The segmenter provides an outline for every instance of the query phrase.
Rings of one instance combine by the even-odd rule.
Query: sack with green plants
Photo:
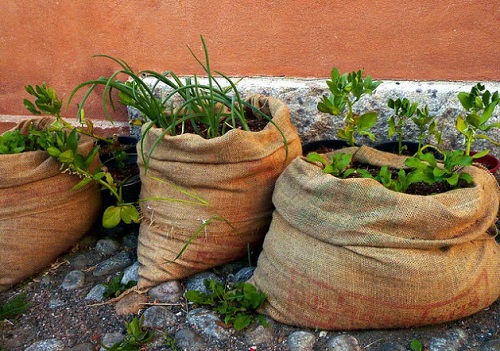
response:
[[[140,198],[142,217],[139,236],[138,252],[139,268],[139,289],[148,288],[169,280],[176,280],[245,256],[248,251],[261,244],[270,222],[273,209],[271,198],[276,180],[288,163],[302,153],[301,144],[296,130],[290,121],[290,111],[282,101],[269,97],[255,95],[245,101],[273,118],[260,132],[232,129],[218,137],[207,139],[191,132],[174,136],[163,135],[164,129],[143,125],[143,142],[138,144],[139,163],[142,185]],[[146,158],[147,173],[142,155],[148,153],[155,146],[150,158]],[[258,118],[249,111],[247,118]]]
[[[81,180],[78,176],[62,171],[61,164],[44,150],[0,154],[0,291],[5,290],[42,269],[51,263],[61,254],[77,242],[90,228],[100,213],[100,192],[94,181],[76,190],[71,189]],[[31,126],[36,130],[44,129],[50,126],[56,119],[48,117],[24,120],[11,131],[19,130],[21,134],[28,134]],[[83,154],[89,153],[94,145],[93,138],[81,136],[78,140],[78,150]],[[9,138],[11,147],[16,138]]]
[[[276,209],[259,258],[256,270],[250,282],[267,295],[267,302],[263,311],[276,320],[293,325],[332,330],[412,327],[445,322],[471,315],[487,307],[500,296],[500,248],[494,237],[496,233],[495,223],[499,204],[499,187],[494,177],[488,172],[476,166],[465,166],[457,177],[464,178],[465,172],[472,177],[472,185],[432,195],[415,195],[391,190],[372,177],[338,177],[332,175],[337,168],[330,165],[329,174],[325,172],[321,159],[314,163],[301,156],[295,159],[277,180],[273,200]],[[397,169],[409,164],[406,157],[386,153],[363,146],[353,152],[352,161],[375,166],[388,166]],[[337,165],[343,162],[341,157],[333,157]],[[445,172],[434,170],[434,175],[441,175]]]

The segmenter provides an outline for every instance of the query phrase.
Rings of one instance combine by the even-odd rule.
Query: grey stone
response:
[[[102,284],[97,284],[92,288],[86,296],[85,299],[91,301],[104,301],[104,294],[106,290],[106,286]]]
[[[407,351],[407,348],[404,346],[400,344],[391,342],[387,342],[379,346],[378,351]]]
[[[121,343],[124,339],[124,335],[118,332],[114,332],[112,333],[106,333],[103,338],[102,340],[102,344],[107,347],[109,348],[110,347],[116,343]],[[101,346],[99,350],[100,351],[106,351],[106,349],[105,348]]]
[[[225,340],[229,338],[231,334],[230,331],[225,329],[217,323],[221,323],[220,318],[213,313],[209,310],[201,308],[191,310],[186,317],[186,321],[196,329],[209,338],[212,338],[218,340]]]
[[[314,334],[304,331],[297,331],[289,335],[287,341],[288,348],[292,351],[312,351],[314,346],[316,342],[316,337]]]
[[[144,318],[143,322],[143,326],[148,328],[166,330],[167,328],[175,325],[177,321],[176,315],[163,306],[153,306],[148,308],[144,311],[143,318]]]
[[[493,339],[488,341],[481,346],[478,351],[500,351],[500,339]]]
[[[86,252],[77,255],[68,259],[69,264],[74,268],[77,269],[81,269],[92,266],[100,262],[101,259],[97,253],[93,252]]]
[[[61,300],[55,298],[51,299],[50,299],[48,303],[48,307],[52,309],[55,308],[66,305],[65,304],[65,302]]]
[[[125,247],[133,249],[136,249],[138,244],[138,238],[137,234],[133,233],[131,233],[126,235],[125,235],[122,240],[122,243]]]
[[[126,252],[122,252],[104,261],[97,265],[93,272],[93,276],[102,276],[114,273],[123,269],[133,264],[134,262],[133,254]]]
[[[159,302],[166,303],[180,303],[181,297],[182,299],[183,289],[181,283],[178,281],[170,281],[159,285],[149,290],[148,295],[155,300]]]
[[[244,282],[251,278],[255,270],[255,267],[244,267],[234,274],[234,278],[233,279],[234,283],[237,283]]]
[[[428,347],[429,351],[457,351],[462,346],[464,346],[467,339],[467,333],[462,329],[455,329],[448,332],[442,337],[434,337],[430,339]]]
[[[73,270],[66,274],[61,285],[62,288],[66,290],[72,290],[77,289],[83,287],[85,280],[85,276],[83,272],[78,270]]]
[[[96,243],[95,250],[99,253],[103,255],[108,256],[113,254],[117,252],[120,247],[119,243],[116,241],[112,239],[101,239]]]
[[[64,345],[60,340],[54,339],[46,339],[48,340],[39,341],[24,349],[24,351],[61,351],[64,349]]]
[[[94,346],[90,343],[81,343],[83,344],[78,344],[70,348],[67,348],[63,350],[65,351],[95,351],[95,350]]]
[[[354,337],[350,335],[339,335],[329,340],[328,345],[328,350],[335,351],[361,351],[361,347],[359,345],[358,340]]]
[[[179,349],[183,350],[198,351],[205,350],[205,345],[201,336],[197,334],[193,331],[188,329],[181,329],[175,333],[175,338],[176,344]]]
[[[262,325],[258,325],[252,329],[245,332],[245,340],[248,345],[255,345],[266,344],[271,345],[273,344],[274,336],[272,327],[268,326],[269,327],[263,327]]]
[[[135,263],[125,269],[124,272],[123,276],[121,280],[121,283],[125,285],[130,282],[133,281],[138,282],[139,278],[138,269],[139,265],[137,261]]]
[[[186,280],[186,290],[194,290],[206,293],[209,293],[208,289],[205,287],[204,282],[206,280],[213,280],[217,281],[222,284],[224,284],[224,280],[220,277],[214,273],[210,272],[203,272],[194,275],[190,277]]]

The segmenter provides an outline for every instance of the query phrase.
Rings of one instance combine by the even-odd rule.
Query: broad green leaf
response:
[[[367,112],[369,113],[362,114],[359,118],[357,124],[358,130],[361,131],[366,131],[373,127],[377,120],[378,114],[375,112]]]
[[[324,157],[319,154],[315,152],[312,152],[307,155],[307,160],[311,162],[318,162],[326,166],[327,162]]]
[[[69,150],[67,150],[63,152],[58,156],[58,160],[62,163],[69,164],[71,164],[74,160],[75,155],[74,155],[73,151],[68,149]]]
[[[471,109],[473,105],[468,93],[464,92],[460,92],[457,96],[460,102],[464,108],[467,111]]]
[[[140,219],[140,215],[136,207],[132,204],[128,204],[124,205],[120,205],[120,216],[124,223],[129,224],[133,222],[135,223],[139,223]]]
[[[396,127],[395,118],[393,115],[388,121],[388,136],[391,137],[396,133]]]
[[[50,156],[55,158],[58,159],[61,154],[61,152],[58,148],[51,146],[47,148],[47,152],[48,152]]]
[[[73,154],[76,154],[78,150],[78,140],[79,136],[76,129],[77,128],[73,129],[72,130],[68,136],[66,143],[67,144],[67,148],[73,152]]]
[[[121,216],[121,212],[120,207],[116,206],[111,206],[107,208],[106,208],[103,214],[102,220],[102,224],[104,228],[113,228],[117,226],[120,222]]]
[[[472,154],[472,158],[475,159],[483,157],[487,155],[490,151],[489,149],[485,149],[487,150],[483,150],[474,154],[473,156]]]
[[[464,134],[467,132],[468,128],[468,126],[466,122],[462,116],[458,116],[457,120],[456,121],[456,129],[463,134]]]
[[[92,178],[83,178],[83,179],[74,186],[73,186],[71,190],[77,190],[81,188],[82,188],[93,180]]]

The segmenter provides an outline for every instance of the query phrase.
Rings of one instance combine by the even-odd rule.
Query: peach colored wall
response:
[[[65,99],[74,86],[83,80],[110,74],[116,67],[111,62],[90,57],[95,54],[104,53],[125,59],[136,69],[173,70],[179,74],[201,73],[185,46],[190,44],[196,52],[201,53],[200,34],[204,35],[208,44],[213,67],[229,75],[256,75],[298,77],[327,77],[332,66],[338,66],[342,70],[365,68],[366,72],[379,79],[426,80],[500,80],[500,37],[498,33],[500,22],[500,0],[446,0],[434,1],[352,0],[348,1],[300,0],[239,1],[229,0],[150,0],[146,1],[90,0],[10,0],[0,2],[0,115],[26,114],[21,101],[27,97],[23,85],[45,82],[57,89]],[[87,115],[93,118],[103,118],[97,96],[87,110]],[[65,115],[72,116],[76,110],[73,106]]]

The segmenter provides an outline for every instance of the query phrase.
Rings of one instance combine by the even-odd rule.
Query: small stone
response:
[[[72,290],[83,287],[85,279],[85,276],[83,272],[78,270],[75,270],[70,272],[65,276],[61,285],[62,288],[66,290]]]
[[[96,243],[95,250],[99,253],[103,255],[108,256],[113,254],[117,252],[120,247],[119,243],[112,239],[101,239]]]
[[[380,345],[378,350],[381,351],[407,351],[407,348],[404,346],[400,344],[391,342],[387,342],[381,345]]]
[[[139,265],[137,260],[135,263],[125,269],[123,276],[120,283],[125,285],[128,283],[132,281],[138,282],[139,278],[138,269]]]
[[[311,333],[303,331],[294,332],[288,336],[287,343],[290,351],[312,351],[316,340],[316,336]]]
[[[83,344],[78,344],[70,348],[67,348],[63,351],[95,351],[95,350],[94,346],[90,343],[81,343]]]
[[[122,243],[125,247],[132,249],[136,249],[138,244],[138,238],[137,234],[133,233],[123,236]]]
[[[456,329],[449,332],[443,337],[435,337],[430,339],[428,349],[434,351],[457,351],[460,347],[464,345],[467,339],[467,333],[462,329]]]
[[[104,296],[105,290],[106,292],[106,286],[102,284],[98,284],[92,288],[86,296],[85,298],[86,300],[95,301],[104,301],[105,297]]]
[[[183,289],[181,283],[178,281],[169,281],[157,286],[150,289],[148,293],[149,296],[156,301],[164,303],[180,303],[183,293]]]
[[[329,340],[328,345],[328,350],[335,351],[361,351],[359,344],[357,339],[350,335],[339,335]]]
[[[191,330],[187,329],[181,329],[175,333],[175,338],[176,344],[178,348],[182,350],[199,351],[205,350],[205,345],[204,345],[202,337]]]
[[[145,307],[144,306],[143,303],[147,302],[147,296],[143,294],[140,294],[134,291],[124,295],[119,299],[115,305],[115,310],[118,315],[124,315],[135,314]]]
[[[108,348],[109,348],[114,345],[114,344],[119,343],[124,340],[124,335],[118,332],[113,332],[115,333],[106,333],[103,338],[102,340],[102,344]],[[106,351],[105,347],[100,347],[99,351]]]
[[[97,265],[93,272],[93,276],[102,276],[114,273],[123,269],[133,264],[134,262],[132,253],[126,252],[122,252],[104,261]]]
[[[68,261],[71,266],[76,269],[82,269],[95,265],[100,262],[100,258],[98,254],[94,252],[87,252],[75,256],[73,257],[68,258]]]
[[[261,325],[257,325],[254,329],[246,332],[245,335],[245,340],[247,344],[252,345],[256,345],[265,344],[272,345],[274,338],[273,331],[271,327],[264,327]]]
[[[493,339],[488,341],[481,346],[478,351],[500,351],[500,339]]]
[[[65,302],[61,300],[53,298],[49,300],[48,307],[52,309],[55,308],[65,305]]]
[[[237,283],[244,282],[251,278],[252,277],[255,270],[255,267],[244,267],[235,274],[233,279],[234,283]]]
[[[174,313],[173,313],[163,306],[153,306],[148,308],[144,311],[143,318],[144,318],[143,322],[143,326],[149,328],[156,329],[165,330],[169,327],[174,326],[177,322],[177,318]]]
[[[205,293],[210,293],[204,284],[204,281],[214,280],[224,285],[223,279],[214,273],[210,272],[203,272],[194,275],[190,277],[186,280],[186,291],[193,290]]]
[[[227,340],[230,336],[230,332],[218,324],[221,322],[220,318],[213,313],[209,310],[201,308],[191,310],[186,317],[186,321],[198,330],[205,336],[219,340]]]
[[[25,351],[61,351],[64,349],[64,345],[60,340],[54,339],[49,339],[45,340],[36,342],[24,350]]]

